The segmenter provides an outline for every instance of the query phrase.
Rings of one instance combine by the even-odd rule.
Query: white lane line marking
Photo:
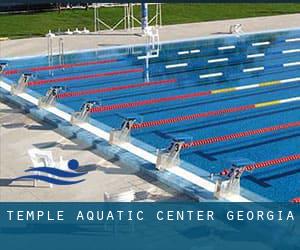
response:
[[[233,44],[232,46],[228,46],[218,47],[218,50],[222,50],[235,49],[236,48]]]
[[[205,78],[216,77],[221,76],[224,74],[221,72],[217,72],[219,73],[213,73],[209,74],[199,75],[200,78]]]
[[[155,58],[159,57],[157,54],[155,55],[150,55],[138,56],[137,59],[140,60],[150,58]]]
[[[181,55],[189,54],[189,51],[180,51],[176,54]]]
[[[263,53],[256,53],[258,54],[253,54],[247,55],[247,58],[254,58],[263,57],[266,55]]]
[[[193,53],[191,54],[196,53],[200,53],[200,49],[196,49],[194,50],[190,50],[190,53]]]
[[[300,41],[300,38],[294,38],[290,39],[286,39],[285,42],[296,42]]]
[[[291,50],[284,50],[283,49],[282,54],[297,53],[300,52],[300,49],[293,49]]]
[[[281,80],[280,82],[283,83],[287,83],[291,82],[300,81],[300,77],[296,77],[298,78],[293,78]]]
[[[268,45],[271,43],[268,41],[263,42],[252,43],[252,46],[256,47],[254,46],[261,46]]]
[[[176,64],[166,65],[165,68],[168,69],[180,67],[184,67],[188,66],[188,63],[179,63],[181,64]]]
[[[300,101],[300,97],[293,97],[295,98],[290,98],[282,100],[280,100],[280,103],[285,103],[297,101]]]
[[[215,63],[228,61],[228,58],[220,58],[218,59],[212,59],[208,60],[208,63]]]
[[[285,67],[296,66],[300,65],[300,61],[296,62],[286,63],[282,65]]]
[[[264,67],[256,67],[254,68],[249,68],[243,69],[243,71],[244,73],[249,72],[259,71],[264,70]]]
[[[236,86],[235,90],[242,90],[254,88],[260,87],[260,84],[251,84],[253,85],[248,85],[237,87]]]

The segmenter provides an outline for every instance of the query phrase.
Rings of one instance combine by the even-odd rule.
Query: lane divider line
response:
[[[232,113],[250,110],[257,108],[260,108],[270,106],[277,105],[285,103],[289,103],[293,102],[300,101],[300,96],[286,99],[272,101],[259,103],[235,107],[219,110],[210,111],[202,113],[197,113],[188,115],[162,119],[149,121],[133,124],[132,129],[140,129],[150,127],[160,126],[163,125],[192,120],[208,117],[215,116]]]
[[[115,62],[119,61],[116,59],[106,59],[108,60],[90,61],[77,63],[73,63],[61,65],[47,66],[35,67],[31,68],[19,69],[15,69],[7,70],[2,73],[5,75],[11,75],[24,72],[34,72],[50,70],[62,69],[78,67],[94,65],[106,64]]]
[[[216,94],[226,93],[235,91],[239,91],[249,89],[263,87],[272,86],[272,85],[288,83],[293,82],[300,81],[300,77],[298,78],[294,78],[265,82],[261,83],[235,87],[218,89],[214,90],[204,91],[187,94],[158,98],[138,101],[125,103],[120,103],[103,106],[96,107],[92,108],[91,112],[95,113],[99,112],[103,112],[110,111],[117,109],[132,108],[140,106],[156,104],[157,103],[173,101],[183,99],[181,100],[192,98],[211,95]]]
[[[33,86],[47,84],[61,82],[77,80],[87,79],[104,77],[118,75],[126,74],[143,72],[143,69],[141,68],[136,68],[134,69],[122,70],[107,72],[99,73],[97,74],[81,75],[66,77],[56,78],[52,79],[48,79],[42,80],[32,81],[28,83],[29,86]]]
[[[294,154],[296,155],[291,155],[280,158],[270,160],[262,162],[256,163],[242,167],[243,170],[246,171],[252,171],[256,169],[265,168],[273,165],[277,165],[292,161],[295,161],[300,159],[300,154]]]
[[[186,149],[191,147],[195,147],[222,142],[225,141],[233,140],[241,138],[246,137],[262,134],[283,130],[300,126],[300,121],[296,121],[296,122],[287,123],[273,126],[269,127],[260,128],[258,129],[241,132],[226,135],[213,137],[204,139],[196,140],[189,142],[183,144],[182,147]]]
[[[76,97],[86,95],[90,95],[94,94],[110,92],[122,90],[129,89],[144,87],[152,86],[156,85],[169,84],[176,83],[176,79],[166,79],[168,80],[163,80],[146,82],[119,86],[110,87],[93,89],[81,90],[82,91],[67,92],[58,94],[57,98],[61,98]]]

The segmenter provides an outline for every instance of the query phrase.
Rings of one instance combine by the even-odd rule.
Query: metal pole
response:
[[[94,4],[94,31],[97,32],[97,6],[98,5]]]
[[[141,6],[141,13],[142,27],[142,31],[145,31],[148,27],[148,3],[142,3]]]

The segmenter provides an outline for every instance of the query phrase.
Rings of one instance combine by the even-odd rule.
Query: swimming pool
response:
[[[23,72],[33,73],[27,87],[35,98],[43,97],[51,87],[64,87],[56,97],[56,108],[70,114],[79,111],[83,104],[89,101],[96,101],[91,110],[89,123],[103,131],[103,137],[108,140],[108,134],[112,129],[120,128],[125,118],[132,117],[137,118],[131,129],[131,144],[135,145],[133,153],[140,149],[151,154],[146,160],[157,154],[157,150],[168,148],[173,139],[185,138],[180,153],[180,167],[170,171],[176,174],[185,175],[186,179],[192,178],[188,174],[198,175],[211,190],[211,181],[208,173],[218,173],[238,161],[247,161],[249,165],[283,158],[292,159],[267,167],[245,172],[241,179],[241,185],[251,199],[256,195],[268,200],[287,201],[300,195],[300,111],[300,29],[294,29],[259,33],[245,34],[240,36],[230,35],[162,43],[159,49],[159,54],[149,54],[149,46],[141,45],[100,50],[76,52],[65,54],[62,65],[60,55],[55,55],[50,65],[47,56],[5,59],[8,64],[3,73],[3,80],[9,84],[16,83]]]

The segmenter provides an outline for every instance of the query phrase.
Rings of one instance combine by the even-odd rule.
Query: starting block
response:
[[[219,199],[228,197],[236,195],[240,195],[240,179],[244,171],[243,167],[247,165],[249,165],[255,163],[245,158],[242,158],[234,160],[230,163],[232,164],[230,169],[228,170],[224,170],[222,175],[227,179],[218,179],[216,182],[214,196]]]
[[[76,112],[72,115],[71,119],[71,123],[74,124],[82,123],[84,122],[88,122],[90,113],[93,106],[98,105],[100,105],[101,104],[97,101],[87,101],[87,102],[83,104],[80,110],[80,112]]]
[[[2,74],[6,67],[7,67],[8,63],[4,62],[0,62],[0,74]]]
[[[38,106],[41,108],[45,108],[51,106],[53,106],[55,103],[56,98],[59,93],[64,90],[65,90],[65,87],[61,86],[53,86],[47,91],[46,95],[40,98],[38,102]]]
[[[229,32],[229,33],[234,34],[235,34],[239,35],[243,33],[242,24],[233,24],[235,25],[230,25]]]
[[[179,136],[177,136],[172,140],[171,144],[167,149],[163,149],[158,152],[156,164],[156,169],[160,170],[162,169],[166,169],[175,166],[179,166],[180,164],[180,152],[184,143],[186,143],[192,140],[192,137],[183,135]]]
[[[20,77],[17,84],[12,85],[11,92],[12,95],[16,95],[24,92],[24,91],[28,85],[28,83],[30,79],[32,76],[32,74],[30,73],[23,73]]]
[[[131,130],[134,123],[138,123],[142,122],[142,118],[140,115],[134,114],[130,114],[126,116],[122,124],[120,129],[113,129],[110,133],[109,143],[112,144],[118,144],[123,143],[130,142],[130,140]]]

